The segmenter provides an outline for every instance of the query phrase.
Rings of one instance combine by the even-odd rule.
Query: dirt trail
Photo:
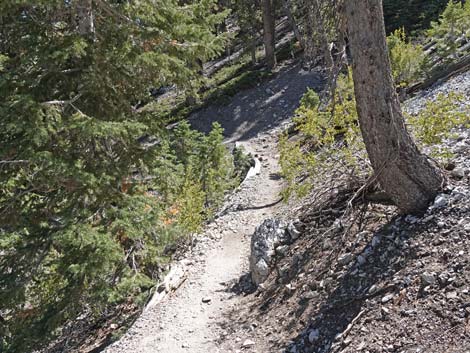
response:
[[[262,166],[259,174],[247,180],[226,202],[227,212],[209,224],[186,261],[188,269],[187,278],[180,288],[156,306],[146,311],[121,339],[106,349],[105,353],[153,353],[157,352],[168,353],[189,352],[193,353],[214,352],[237,352],[245,343],[247,351],[266,352],[264,342],[249,342],[239,337],[233,337],[223,329],[225,314],[240,303],[240,298],[233,288],[248,271],[248,259],[251,235],[258,224],[278,211],[279,192],[282,188],[279,172],[277,149],[277,136],[292,114],[307,87],[318,87],[321,83],[317,74],[303,71],[298,65],[283,68],[271,81],[259,84],[256,88],[237,94],[228,105],[211,107],[198,113],[191,121],[196,128],[206,131],[213,121],[219,121],[225,129],[228,143],[237,141],[248,151],[260,158]]]

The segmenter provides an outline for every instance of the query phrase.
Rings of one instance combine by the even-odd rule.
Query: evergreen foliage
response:
[[[470,4],[468,1],[464,3],[450,0],[447,5],[447,6],[440,16],[438,21],[432,22],[431,30],[430,28],[427,33],[431,40],[436,42],[438,56],[446,61],[456,59],[459,55],[458,51],[460,47],[470,42]]]
[[[414,82],[418,79],[422,71],[425,60],[425,55],[421,46],[419,45],[415,45],[407,41],[407,38],[404,29],[397,29],[387,37],[387,42],[390,56],[392,72],[395,82],[398,87],[405,87]]]
[[[468,128],[470,125],[470,108],[465,103],[465,96],[451,92],[448,94],[439,94],[434,100],[430,100],[422,110],[417,115],[408,115],[407,119],[417,140],[424,145],[433,145],[440,144],[442,140],[451,136],[452,129],[457,126],[464,126]]]
[[[391,33],[395,30],[403,28],[409,33],[413,31],[419,31],[428,28],[432,20],[436,20],[447,4],[448,0],[383,0],[384,16],[387,33]]]
[[[61,324],[83,313],[98,315],[109,307],[130,297],[141,297],[160,277],[164,245],[178,237],[195,232],[220,202],[224,193],[232,184],[231,160],[222,144],[222,132],[219,125],[207,136],[192,131],[184,123],[174,131],[167,131],[151,111],[136,111],[132,106],[147,97],[149,88],[174,84],[183,89],[192,89],[198,80],[199,62],[215,56],[222,49],[223,39],[212,32],[225,14],[216,12],[213,0],[197,0],[181,5],[175,0],[145,0],[137,2],[93,0],[93,29],[86,33],[81,33],[77,8],[80,1],[24,1],[2,1],[0,5],[0,142],[0,291],[2,295],[0,303],[0,350],[7,352],[26,352],[39,347],[60,332]]]
[[[365,158],[365,150],[360,133],[353,90],[351,74],[340,76],[337,83],[336,98],[325,107],[321,103],[317,94],[312,90],[308,90],[302,98],[300,106],[296,111],[295,121],[301,135],[301,140],[290,142],[287,135],[281,136],[279,145],[281,172],[287,183],[284,193],[286,199],[294,195],[301,197],[307,194],[315,184],[315,180],[320,180],[325,172],[340,167],[347,173],[357,165],[357,158]]]

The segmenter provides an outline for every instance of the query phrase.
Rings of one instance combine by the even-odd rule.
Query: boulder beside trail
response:
[[[298,235],[293,225],[292,225],[276,219],[266,219],[263,223],[256,228],[251,240],[250,269],[252,281],[256,285],[263,283],[267,278],[271,270],[276,252],[276,247],[289,243],[293,240],[290,234],[295,231],[297,237]]]

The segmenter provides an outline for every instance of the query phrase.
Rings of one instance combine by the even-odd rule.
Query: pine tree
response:
[[[183,161],[171,151],[168,135],[161,123],[151,112],[136,111],[132,106],[147,97],[149,88],[175,84],[183,90],[198,77],[199,63],[216,55],[222,49],[223,38],[214,35],[213,30],[226,13],[216,13],[213,0],[194,0],[180,6],[177,0],[146,0],[135,2],[96,0],[57,1],[7,0],[0,3],[0,221],[0,312],[1,352],[25,352],[38,347],[56,333],[61,324],[87,310],[98,314],[109,305],[141,292],[153,285],[155,261],[151,245],[158,246],[161,228],[168,211],[164,198],[180,192],[185,179]],[[142,136],[153,136],[158,143],[142,144]],[[168,182],[149,184],[143,181],[152,178]],[[169,177],[174,170],[177,177]]]
[[[357,112],[361,131],[371,164],[374,170],[376,180],[394,203],[404,213],[411,213],[422,212],[441,189],[445,181],[440,169],[426,156],[421,153],[406,128],[400,104],[393,81],[389,56],[386,42],[383,15],[382,0],[352,0],[345,4],[345,10],[349,43],[353,60],[352,68]]]

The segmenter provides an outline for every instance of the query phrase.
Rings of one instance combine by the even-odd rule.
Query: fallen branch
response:
[[[333,343],[332,348],[333,353],[335,349],[342,346],[344,340],[350,332],[356,323],[361,317],[365,312],[365,310],[362,310],[351,322],[344,331],[335,338],[335,343]]]
[[[435,83],[440,80],[446,80],[455,75],[470,69],[470,55],[466,55],[458,61],[446,67],[442,68],[438,71],[425,80],[414,85],[408,88],[406,93],[409,95],[412,95],[417,92],[427,88],[431,86]]]
[[[153,293],[152,297],[145,307],[143,312],[147,311],[159,303],[171,292],[176,290],[183,284],[187,277],[186,270],[185,266],[181,264],[176,264],[165,277],[163,281],[156,287],[156,291]]]

